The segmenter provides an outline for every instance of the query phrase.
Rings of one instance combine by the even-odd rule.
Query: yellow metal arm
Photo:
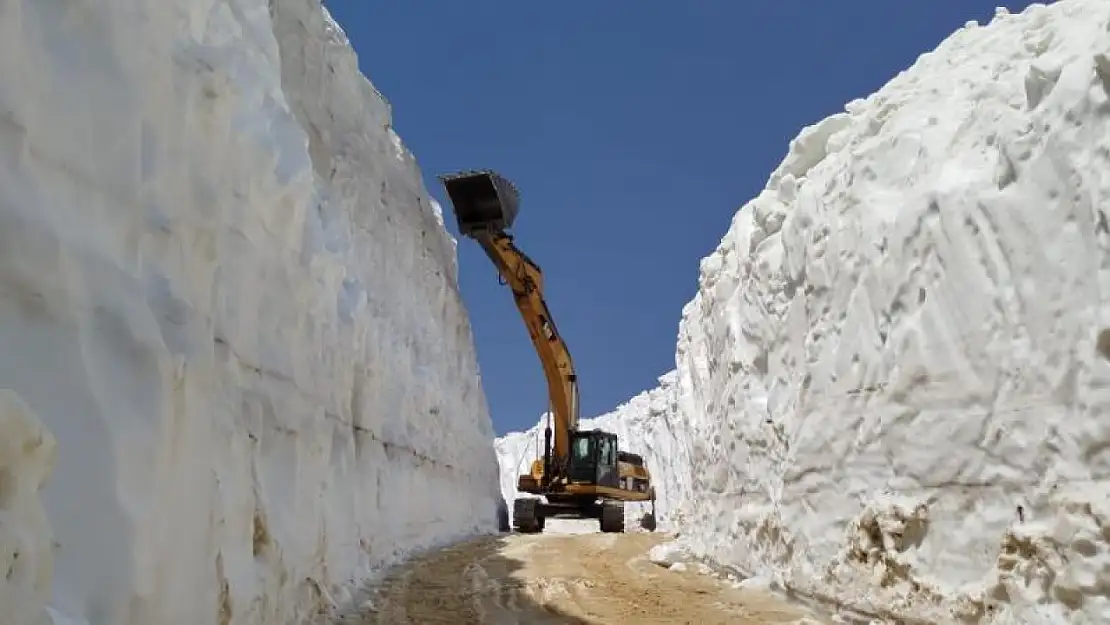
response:
[[[525,323],[545,373],[553,416],[553,457],[561,461],[569,457],[570,433],[577,430],[579,419],[579,402],[577,377],[569,350],[559,334],[543,296],[543,276],[540,267],[514,245],[512,236],[502,231],[487,232],[475,235],[476,239],[493,262],[502,278],[512,290],[516,305]]]

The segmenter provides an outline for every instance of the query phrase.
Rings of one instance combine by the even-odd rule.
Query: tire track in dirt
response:
[[[650,548],[666,539],[661,534],[631,533],[626,534],[516,535],[483,538],[440,550],[417,559],[387,577],[370,602],[376,607],[343,622],[349,625],[508,625],[513,624],[550,625],[757,625],[821,623],[803,610],[768,594],[736,588],[712,576],[667,570],[652,563],[645,557]]]

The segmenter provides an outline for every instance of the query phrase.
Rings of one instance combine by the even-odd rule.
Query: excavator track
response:
[[[623,533],[625,529],[625,516],[624,503],[620,501],[604,501],[601,507],[600,516],[600,528],[603,533]]]
[[[543,531],[545,525],[546,519],[543,509],[542,503],[539,499],[527,498],[519,498],[514,501],[513,516],[513,526],[518,532],[525,533],[538,533]]]

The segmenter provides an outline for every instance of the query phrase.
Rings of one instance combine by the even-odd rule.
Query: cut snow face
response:
[[[390,108],[358,72],[355,55],[317,0],[176,1],[65,3],[14,0],[0,4],[0,567],[0,620],[6,625],[40,625],[47,599],[56,621],[119,625],[292,623],[344,599],[353,585],[412,551],[495,528],[497,496],[491,426],[479,381],[467,318],[457,292],[453,245],[425,191],[416,164],[390,129]]]
[[[716,251],[703,261],[698,293],[683,311],[674,374],[664,384],[595,423],[620,433],[622,446],[645,456],[663,506],[661,524],[681,531],[679,553],[735,569],[736,574],[875,616],[932,623],[1110,623],[1110,419],[1110,366],[1106,354],[1110,280],[1110,4],[1102,0],[1067,0],[1014,15],[1001,11],[989,26],[967,25],[875,94],[802,132],[762,193],[742,208]],[[511,472],[530,435],[512,434],[497,442],[504,476]],[[503,476],[502,491],[511,499],[511,483]]]

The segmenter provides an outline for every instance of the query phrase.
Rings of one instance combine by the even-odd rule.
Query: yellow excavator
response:
[[[602,532],[623,532],[625,528],[624,502],[651,502],[651,509],[641,522],[647,530],[655,529],[655,494],[650,475],[641,456],[618,450],[618,435],[601,430],[579,430],[579,386],[569,349],[559,333],[543,296],[544,283],[541,268],[515,245],[509,231],[519,211],[519,192],[509,180],[490,170],[455,173],[439,177],[454,207],[459,233],[478,242],[497,269],[501,282],[508,285],[542,365],[548,388],[550,408],[544,434],[543,456],[533,461],[529,473],[518,476],[517,490],[534,496],[518,498],[513,502],[512,521],[518,533],[542,532],[548,517],[597,518]]]

